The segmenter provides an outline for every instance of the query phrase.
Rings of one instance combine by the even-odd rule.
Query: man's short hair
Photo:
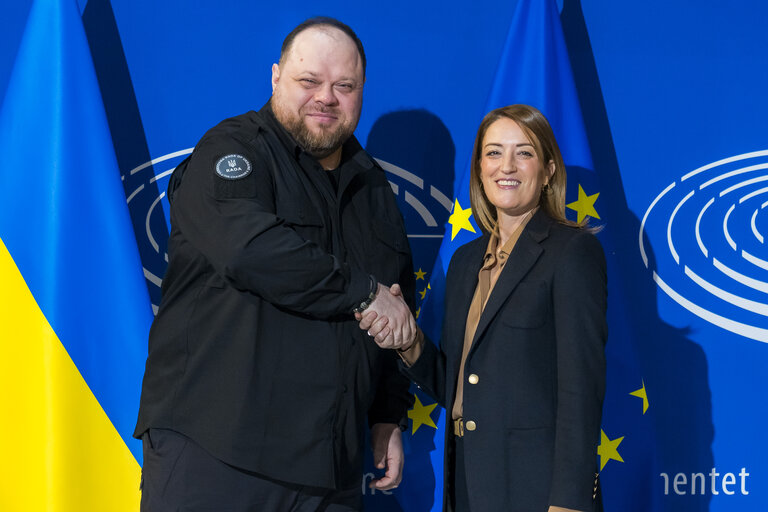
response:
[[[349,26],[338,20],[331,17],[320,16],[309,18],[297,26],[287,35],[282,44],[280,56],[280,63],[287,56],[295,39],[298,34],[310,28],[326,26],[335,28],[341,31],[350,37],[355,44],[361,58],[364,77],[366,70],[366,59],[364,49],[362,43],[356,34]]]

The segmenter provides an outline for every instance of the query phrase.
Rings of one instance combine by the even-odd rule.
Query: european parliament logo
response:
[[[433,212],[434,208],[445,210],[443,216],[450,213],[453,205],[452,200],[436,187],[427,185],[423,179],[406,170],[380,159],[375,159],[388,174],[388,179],[392,187],[394,194],[420,217],[423,224],[419,223],[407,226],[410,238],[442,238],[445,227],[436,220],[438,216]],[[401,211],[406,215],[406,210],[401,203]]]
[[[710,323],[747,338],[768,343],[768,220],[768,149],[729,157],[700,167],[684,175],[661,191],[646,210],[641,224],[638,243],[641,255],[655,282],[671,298],[687,310]]]
[[[122,176],[128,204],[134,223],[134,228],[141,257],[144,275],[147,281],[154,313],[156,314],[160,303],[162,278],[168,262],[167,245],[170,222],[170,210],[166,195],[169,178],[178,164],[193,151],[193,147],[158,157],[135,167]]]

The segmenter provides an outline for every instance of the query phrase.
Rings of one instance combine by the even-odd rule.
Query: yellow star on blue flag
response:
[[[412,435],[415,434],[421,425],[427,425],[436,429],[437,427],[431,417],[431,413],[437,405],[437,402],[426,406],[422,404],[417,395],[414,395],[415,399],[413,408],[408,411],[408,416],[412,421]]]
[[[456,199],[452,214],[450,216],[448,222],[452,226],[451,237],[453,241],[462,228],[473,233],[477,233],[476,232],[470,220],[472,213],[472,208],[462,209],[459,203],[458,199]]]
[[[618,452],[618,447],[624,438],[623,436],[613,440],[609,439],[605,433],[601,428],[601,442],[597,450],[600,457],[600,470],[602,470],[609,460],[616,460],[620,462],[624,462],[621,456]]]
[[[649,407],[649,402],[646,389],[645,390],[644,380],[642,380],[642,386],[641,388],[630,393],[629,394],[636,397],[641,398],[643,402],[643,414],[645,414]]]
[[[577,201],[567,204],[567,207],[577,212],[577,222],[581,222],[585,217],[590,216],[596,219],[601,219],[593,206],[599,196],[599,192],[591,195],[587,195],[579,183],[578,190],[578,197]]]

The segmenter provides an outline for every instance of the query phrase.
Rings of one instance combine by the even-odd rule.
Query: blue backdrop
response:
[[[601,461],[606,508],[610,511],[705,511],[768,510],[768,448],[763,436],[768,413],[761,389],[768,356],[768,219],[768,57],[768,4],[757,0],[724,2],[561,0],[558,7],[599,189],[585,186],[586,195],[600,192],[593,205],[611,240],[604,240],[611,264],[609,370]],[[526,66],[524,57],[502,58],[517,2],[394,1],[370,5],[337,1],[280,3],[119,0],[78,1],[98,78],[152,301],[156,306],[165,265],[168,208],[164,193],[169,173],[209,127],[226,117],[261,107],[270,94],[269,71],[285,34],[305,17],[321,14],[337,17],[353,27],[364,42],[369,64],[363,112],[356,135],[389,172],[409,229],[422,298],[429,304],[434,262],[470,156],[472,141],[502,63],[511,88]],[[427,396],[419,395],[405,443],[408,453],[406,483],[391,495],[367,491],[370,510],[438,510],[443,414]],[[31,1],[17,0],[6,5],[0,24],[0,94],[3,98]],[[577,201],[577,190],[569,191],[568,203]]]

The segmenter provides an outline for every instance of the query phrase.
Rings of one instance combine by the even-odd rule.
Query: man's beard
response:
[[[339,122],[335,128],[322,129],[318,132],[311,131],[304,120],[305,108],[301,108],[298,115],[282,107],[279,97],[273,97],[272,106],[276,118],[293,137],[302,149],[317,159],[321,159],[330,155],[340,148],[343,144],[354,132],[354,125],[348,122],[343,114],[337,110],[321,107],[313,110],[313,112],[331,113],[338,116]]]

